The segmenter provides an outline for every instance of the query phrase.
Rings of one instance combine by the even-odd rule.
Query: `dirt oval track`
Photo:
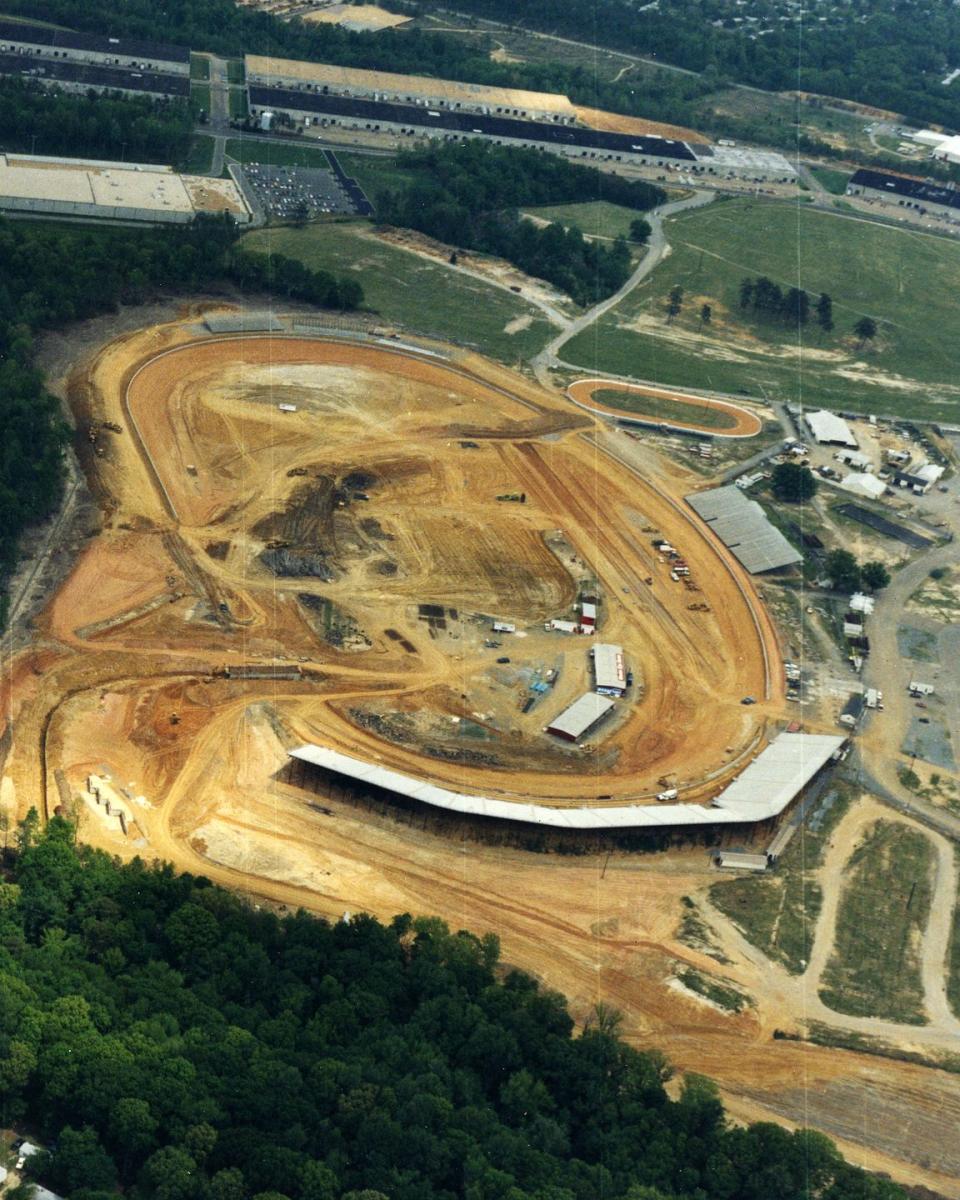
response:
[[[632,417],[655,422],[659,419],[655,416],[648,416],[641,411],[634,412],[608,405],[593,398],[598,391],[621,391],[658,400],[664,400],[687,406],[692,410],[690,420],[672,419],[662,421],[667,426],[692,430],[715,437],[744,438],[756,436],[762,429],[762,421],[754,412],[731,402],[698,396],[674,390],[610,380],[589,378],[575,381],[568,386],[567,393],[577,403],[597,413],[628,419]],[[694,414],[695,409],[712,409],[730,419],[731,425],[727,428],[719,428],[695,421]]]
[[[624,1033],[633,1043],[660,1045],[679,1068],[717,1077],[736,1115],[770,1118],[800,1077],[817,1089],[867,1076],[921,1116],[944,1099],[918,1067],[769,1040],[795,1018],[778,975],[753,967],[724,933],[725,965],[677,939],[685,902],[714,879],[702,847],[639,859],[610,848],[571,859],[472,839],[459,827],[402,820],[348,796],[336,783],[306,785],[287,771],[289,746],[311,739],[457,789],[555,805],[649,803],[661,777],[675,778],[683,800],[703,801],[719,789],[784,716],[778,638],[751,580],[682,503],[692,477],[566,400],[478,356],[452,351],[431,357],[359,342],[287,337],[199,338],[195,316],[124,336],[99,349],[68,381],[77,422],[101,430],[85,466],[103,510],[102,526],[38,620],[35,643],[4,674],[4,708],[15,720],[2,788],[21,815],[79,801],[80,836],[115,853],[160,859],[276,904],[338,917],[345,911],[437,913],[454,927],[499,933],[506,958],[567,995],[578,1020],[601,998],[624,1012]],[[616,722],[581,751],[556,746],[543,724],[589,686],[585,639],[544,630],[548,618],[573,616],[576,597],[589,589],[600,596],[602,639],[621,643],[638,681]],[[738,978],[757,1006],[730,1016],[675,986],[680,965]],[[109,774],[130,812],[126,832],[82,795],[88,773]],[[935,1157],[930,1172],[847,1142],[856,1158],[949,1193]],[[652,545],[658,533],[682,548],[699,592],[678,585]],[[555,674],[549,692],[527,713],[520,703],[548,667]],[[518,634],[490,648],[492,616],[517,624]],[[833,1132],[833,1116],[811,1103],[805,1118]]]

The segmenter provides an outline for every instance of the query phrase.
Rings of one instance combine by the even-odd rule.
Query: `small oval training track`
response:
[[[647,421],[672,427],[697,431],[714,437],[743,438],[756,436],[762,429],[762,420],[751,411],[733,403],[666,389],[629,383],[611,379],[589,378],[575,381],[568,386],[567,394],[576,403],[598,414]],[[607,405],[593,398],[596,392],[604,390],[627,392],[657,400],[666,400],[701,410],[708,408],[716,409],[730,417],[734,425],[726,429],[709,426],[695,420],[660,419],[653,413],[636,412]]]

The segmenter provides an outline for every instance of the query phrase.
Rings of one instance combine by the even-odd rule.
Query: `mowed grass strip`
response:
[[[548,339],[552,328],[537,308],[506,291],[425,257],[378,240],[367,221],[344,221],[309,225],[300,229],[276,227],[254,231],[244,236],[242,246],[261,253],[276,253],[302,262],[310,268],[356,278],[365,291],[365,307],[377,313],[387,323],[395,322],[411,330],[470,346],[511,365],[537,352]],[[508,325],[516,331],[508,334]]]
[[[850,178],[850,172],[823,167],[811,167],[810,172],[819,183],[830,193],[841,196],[845,194],[847,184]]]
[[[329,168],[329,163],[323,149],[288,144],[278,141],[265,139],[240,137],[227,139],[225,150],[227,156],[243,164],[255,163],[274,166],[299,166],[315,168]]]
[[[721,881],[710,887],[709,898],[712,905],[731,919],[749,941],[770,958],[783,964],[792,975],[802,974],[808,964],[822,903],[822,891],[813,874],[820,865],[829,836],[848,808],[853,793],[841,784],[831,789],[821,804],[823,808],[816,822],[816,830],[810,828],[811,815],[795,835],[772,873]]]
[[[933,848],[925,835],[897,822],[880,820],[870,829],[847,863],[837,922],[834,951],[821,979],[820,998],[833,1010],[850,1015],[874,1017],[912,1024],[926,1024],[921,969],[921,949],[930,909]]]
[[[960,405],[954,346],[960,333],[960,308],[953,302],[960,284],[960,242],[776,201],[737,197],[682,213],[665,223],[672,252],[623,302],[563,348],[564,360],[593,371],[622,374],[640,380],[830,405],[943,419],[954,417]],[[815,301],[822,291],[832,296],[834,328],[829,334],[820,330],[813,311],[800,339],[790,324],[740,309],[740,281],[765,275],[785,289],[800,285]],[[853,326],[866,315],[881,326],[872,344],[860,345]],[[681,312],[670,322],[667,316],[667,296],[677,284],[684,290]],[[712,307],[711,325],[701,328],[700,309],[705,302]]]
[[[593,399],[604,405],[664,421],[673,421],[723,430],[735,428],[738,422],[732,415],[711,405],[691,403],[624,390],[601,389],[593,393]]]

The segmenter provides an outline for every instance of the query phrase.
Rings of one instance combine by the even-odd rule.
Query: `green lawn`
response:
[[[227,75],[228,83],[233,84],[243,84],[245,81],[245,72],[243,60],[237,59],[231,59],[227,61]]]
[[[614,408],[666,421],[692,422],[719,430],[732,429],[737,421],[730,415],[714,407],[693,405],[658,397],[647,396],[627,391],[605,389],[594,392],[593,397],[596,401]]]
[[[389,322],[395,321],[414,331],[474,346],[488,355],[512,364],[537,352],[548,338],[551,329],[538,310],[518,297],[415,254],[376,240],[367,221],[315,224],[302,229],[276,228],[254,231],[244,237],[243,245],[262,252],[267,250],[300,260],[312,268],[355,276],[365,289],[366,305]],[[511,334],[503,328],[518,318],[530,318],[530,326]]]
[[[336,156],[344,171],[356,180],[371,202],[375,204],[378,193],[387,190],[399,189],[418,178],[422,178],[422,172],[401,167],[395,158],[336,151]]]
[[[944,238],[850,219],[790,203],[739,198],[680,214],[666,223],[672,252],[619,306],[564,347],[564,360],[598,373],[611,372],[643,380],[891,414],[909,413],[920,418],[955,420],[960,412],[955,346],[960,329],[960,310],[954,301],[960,282],[960,244]],[[801,354],[795,331],[777,321],[761,321],[739,308],[740,280],[767,275],[785,289],[800,284],[815,298],[822,290],[832,295],[835,330],[823,336],[812,317],[805,330]],[[879,322],[879,333],[873,344],[861,349],[852,327],[865,314]],[[677,284],[684,288],[683,311],[668,325],[665,310],[668,292]],[[712,326],[701,332],[698,314],[703,301],[712,305]]]
[[[197,83],[195,82],[191,84],[191,102],[195,109],[203,109],[209,116],[211,109],[211,94],[209,85],[205,83]]]
[[[841,196],[845,194],[847,183],[850,177],[850,172],[823,167],[811,167],[810,172],[827,191],[835,195]]]
[[[226,140],[226,155],[244,164],[252,162],[280,166],[328,167],[329,163],[322,149],[287,143],[277,140],[236,137]]]
[[[210,74],[210,68],[209,59],[198,55],[192,54],[190,60],[190,77],[192,81],[205,81],[209,80]]]
[[[607,238],[628,237],[631,222],[644,216],[640,211],[603,201],[549,206],[537,206],[525,210],[529,215],[568,226],[577,226],[587,236]]]
[[[915,1024],[926,1024],[920,962],[920,947],[930,910],[933,849],[926,835],[894,821],[880,820],[872,827],[847,864],[838,914],[834,952],[823,974],[820,993],[823,1002],[838,1012]]]
[[[212,161],[214,142],[212,137],[204,135],[195,135],[191,140],[187,158],[181,169],[188,174],[204,174],[209,172]]]
[[[791,974],[801,974],[808,963],[822,901],[821,889],[813,874],[820,865],[829,836],[845,812],[851,800],[851,792],[841,783],[828,789],[834,798],[815,831],[810,828],[810,816],[795,835],[773,873],[721,881],[712,886],[709,894],[710,902],[733,921],[747,938],[770,958],[785,965]]]
[[[229,116],[233,119],[244,119],[248,114],[247,96],[245,90],[235,88],[231,88],[228,93],[228,104]]]

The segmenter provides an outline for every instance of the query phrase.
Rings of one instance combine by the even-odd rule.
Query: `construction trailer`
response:
[[[911,696],[919,697],[932,695],[936,689],[932,685],[917,681],[909,681],[908,690]]]

